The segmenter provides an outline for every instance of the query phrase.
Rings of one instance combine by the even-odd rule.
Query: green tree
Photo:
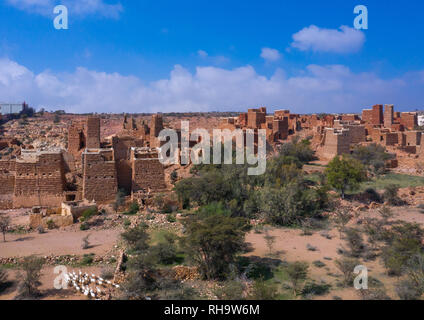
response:
[[[33,256],[25,257],[22,264],[22,268],[24,273],[19,277],[23,278],[19,288],[18,298],[34,298],[39,296],[40,292],[37,288],[42,284],[39,280],[41,276],[41,270],[44,264],[44,259]]]
[[[348,258],[342,258],[344,259],[336,260],[335,263],[336,267],[342,272],[343,276],[343,285],[346,286],[350,286],[353,284],[354,274],[354,270],[356,266],[360,265],[360,263],[358,259]]]
[[[227,209],[223,209],[222,204],[214,203],[202,208],[194,215],[187,219],[184,223],[186,230],[186,236],[182,239],[182,243],[188,255],[198,267],[200,272],[205,279],[224,279],[228,274],[230,266],[235,263],[236,256],[242,249],[244,245],[244,237],[249,228],[248,222],[246,219],[238,217],[231,217],[231,212]]]
[[[290,264],[287,268],[287,272],[293,291],[294,295],[296,296],[299,291],[301,291],[301,286],[303,282],[307,279],[308,275],[308,271],[309,267],[308,263],[304,262],[295,262]]]
[[[0,215],[0,231],[3,235],[3,241],[6,242],[6,234],[10,226],[11,221],[10,217],[9,217],[4,214]]]
[[[343,158],[336,156],[329,164],[326,170],[328,184],[340,192],[343,199],[345,198],[345,192],[348,190],[354,190],[358,189],[360,183],[366,179],[366,176],[363,165],[358,161],[353,159]]]

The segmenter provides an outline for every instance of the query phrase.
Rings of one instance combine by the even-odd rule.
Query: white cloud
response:
[[[25,67],[8,59],[0,59],[0,98],[5,101],[26,101],[37,108],[44,107],[48,110],[60,107],[72,112],[151,112],[224,111],[232,110],[243,111],[252,106],[265,105],[271,109],[278,108],[290,108],[292,112],[307,113],[330,112],[358,112],[363,108],[378,103],[393,103],[401,110],[412,110],[420,106],[424,100],[424,71],[411,72],[394,79],[383,79],[372,73],[353,73],[349,68],[339,65],[322,66],[311,65],[295,76],[287,77],[282,69],[278,69],[273,76],[269,77],[258,74],[252,66],[246,66],[230,70],[216,67],[198,67],[194,73],[178,65],[174,67],[168,78],[148,83],[137,77],[118,74],[93,71],[85,68],[78,68],[72,73],[56,73],[45,71],[37,74]]]
[[[204,60],[209,63],[213,64],[214,65],[223,65],[227,64],[230,60],[230,59],[226,57],[221,55],[213,56],[209,55],[208,52],[207,52],[203,50],[198,50],[197,53],[198,57]]]
[[[265,61],[269,62],[273,62],[278,61],[281,57],[281,56],[280,52],[276,49],[268,48],[262,48],[260,57],[261,56]]]
[[[291,46],[302,51],[326,52],[339,53],[350,53],[359,51],[362,47],[365,41],[365,36],[363,32],[346,26],[341,26],[340,30],[334,29],[328,29],[320,28],[314,25],[312,25],[303,29],[293,35],[293,40]]]
[[[6,0],[7,3],[21,10],[33,13],[49,16],[53,15],[53,8],[57,5],[61,4],[66,6],[69,11],[69,15],[85,16],[90,15],[99,15],[108,18],[118,18],[123,10],[123,6],[119,3],[111,4],[105,3],[104,0],[32,0]]]
[[[208,53],[206,51],[202,50],[198,50],[198,52],[197,52],[199,57],[204,58],[208,57]]]

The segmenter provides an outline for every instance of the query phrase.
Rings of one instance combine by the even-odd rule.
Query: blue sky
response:
[[[304,0],[290,1],[204,1],[50,0],[2,0],[0,7],[0,101],[27,101],[32,105],[49,109],[63,108],[73,112],[127,112],[243,110],[251,106],[265,105],[272,109],[289,108],[296,112],[357,112],[361,109],[377,103],[394,103],[399,110],[414,110],[424,108],[424,43],[422,39],[424,32],[424,3],[418,0],[398,1],[391,0],[349,1],[308,1]],[[53,26],[53,6],[64,3],[69,9],[69,30],[56,30]],[[353,29],[354,7],[360,4],[366,5],[369,12],[369,29],[361,31]]]

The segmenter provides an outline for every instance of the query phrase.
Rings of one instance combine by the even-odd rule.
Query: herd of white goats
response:
[[[120,286],[93,274],[91,276],[87,274],[80,271],[76,274],[74,271],[64,275],[66,283],[74,288],[79,292],[91,299],[101,300],[100,297],[104,296],[105,292],[104,290],[108,287],[112,287],[119,288]]]

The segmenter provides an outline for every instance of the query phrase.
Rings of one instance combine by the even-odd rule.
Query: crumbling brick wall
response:
[[[349,130],[341,129],[343,130],[328,128],[325,131],[325,135],[324,148],[323,153],[328,157],[333,157],[337,155],[350,154],[350,141]]]
[[[90,201],[105,202],[115,199],[118,188],[116,167],[113,155],[113,149],[88,149],[82,154],[83,162],[83,198]]]
[[[60,204],[64,198],[65,183],[63,159],[61,151],[53,152],[49,152],[25,151],[16,162],[15,169],[15,185],[13,201],[15,207],[52,206]]]
[[[133,148],[131,157],[132,165],[132,192],[137,192],[143,190],[155,192],[160,191],[166,189],[164,167],[162,163],[160,163],[157,152],[150,150]]]
[[[100,148],[100,118],[98,117],[88,117],[87,119],[85,131],[86,139],[86,148]]]

